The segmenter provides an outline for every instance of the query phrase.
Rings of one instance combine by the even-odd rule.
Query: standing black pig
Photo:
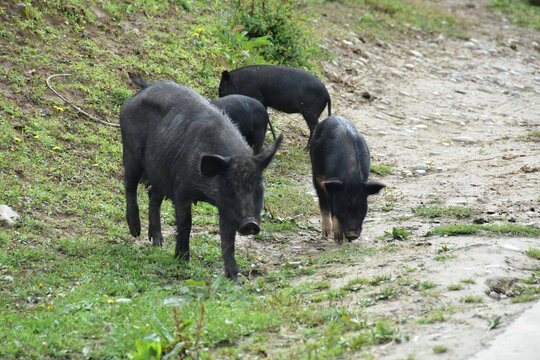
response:
[[[313,183],[318,195],[322,218],[322,230],[323,236],[328,236],[333,227],[334,239],[339,245],[343,243],[344,238],[351,241],[359,237],[362,229],[362,224],[368,209],[367,196],[378,193],[385,185],[375,182],[368,182],[370,167],[370,154],[366,142],[349,120],[339,116],[334,116],[328,118],[320,123],[315,130],[310,146],[310,153],[312,164]]]
[[[227,277],[237,280],[238,269],[234,254],[236,231],[244,235],[258,233],[263,199],[262,173],[272,160],[282,140],[282,136],[255,157],[236,128],[225,115],[197,93],[187,87],[168,81],[160,81],[152,84],[132,77],[133,81],[143,89],[128,99],[121,108],[120,118],[123,146],[124,175],[127,209],[127,220],[131,234],[136,237],[140,235],[141,229],[136,195],[138,183],[145,180],[149,190],[149,238],[155,246],[163,246],[160,219],[160,208],[164,197],[170,198],[175,206],[177,228],[175,257],[189,262],[189,239],[191,227],[191,204],[202,200],[218,207],[222,254]]]
[[[320,116],[324,109],[328,104],[328,115],[331,116],[331,100],[328,92],[324,85],[318,78],[307,72],[298,68],[270,65],[253,65],[231,71],[223,71],[218,91],[220,97],[232,94],[242,94],[256,99],[264,105],[286,113],[301,113],[310,129],[310,140]]]
[[[270,122],[268,113],[263,105],[255,99],[247,96],[237,94],[234,94],[211,100],[211,104],[216,106],[225,112],[229,117],[231,121],[237,125],[241,133],[252,148],[255,154],[261,153],[267,128],[269,124],[274,140],[276,139],[274,130]]]

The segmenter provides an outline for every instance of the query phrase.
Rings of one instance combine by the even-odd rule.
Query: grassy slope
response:
[[[385,321],[372,324],[354,320],[360,315],[338,306],[321,306],[351,290],[329,292],[323,282],[290,287],[289,278],[329,265],[333,260],[363,255],[362,250],[350,248],[326,257],[272,273],[239,287],[224,280],[218,238],[203,231],[194,231],[192,242],[192,265],[183,265],[172,259],[174,237],[168,235],[164,249],[154,249],[145,241],[130,238],[124,218],[120,130],[93,123],[53,95],[44,82],[52,74],[69,73],[73,76],[53,79],[54,87],[90,113],[115,123],[121,103],[136,90],[128,83],[127,70],[144,73],[151,78],[167,78],[186,84],[208,97],[215,97],[220,72],[230,64],[213,32],[221,30],[231,10],[227,3],[218,1],[116,1],[52,0],[21,10],[10,3],[0,7],[0,203],[8,204],[23,216],[19,226],[12,229],[0,228],[0,357],[40,358],[62,356],[69,358],[121,358],[134,349],[139,339],[141,350],[159,335],[163,346],[176,344],[178,339],[188,340],[185,347],[174,351],[205,357],[236,356],[240,353],[263,356],[270,350],[268,340],[277,331],[299,333],[306,341],[302,347],[285,350],[284,358],[301,357],[308,352],[323,358],[401,337]],[[302,148],[306,139],[298,136],[298,127],[277,123],[278,130],[291,135],[267,175],[266,216],[262,237],[275,230],[290,231],[297,229],[295,222],[272,219],[274,213],[282,219],[302,218],[318,210],[302,186],[292,179],[309,174],[309,160]],[[362,7],[370,16],[358,20],[358,29],[376,31],[381,23],[394,26],[406,21],[398,17],[405,12],[393,1],[385,1],[374,7],[372,0],[347,5]],[[195,210],[195,223],[200,230],[216,231],[216,209],[200,203]],[[165,203],[162,211],[164,224],[173,225],[173,206]],[[252,263],[248,253],[238,255],[239,266],[247,273]],[[147,224],[146,195],[140,190],[141,218]],[[434,15],[429,14],[418,19],[417,27],[426,22],[428,30],[441,22],[424,21]],[[179,304],[180,314],[175,320],[171,304]],[[353,331],[345,343],[337,336]],[[175,325],[185,328],[173,336]],[[197,320],[202,318],[201,329],[197,330]],[[316,10],[330,5],[321,2]],[[204,318],[200,306],[205,305]]]

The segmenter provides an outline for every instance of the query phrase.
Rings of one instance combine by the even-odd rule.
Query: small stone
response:
[[[453,141],[468,144],[472,144],[476,142],[476,140],[470,137],[466,136],[460,136],[452,139]]]
[[[405,64],[404,67],[408,70],[414,70],[415,68],[413,64]]]
[[[426,170],[414,170],[413,173],[414,176],[421,176],[425,174],[426,172]]]
[[[415,170],[425,170],[427,169],[427,165],[422,163],[420,163],[413,166],[414,171]]]
[[[20,215],[19,215],[8,206],[6,205],[0,205],[0,225],[3,225],[8,227],[12,227],[16,225],[16,221],[20,218]]]

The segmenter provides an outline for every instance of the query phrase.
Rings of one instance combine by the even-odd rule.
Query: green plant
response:
[[[371,164],[370,167],[370,171],[377,174],[382,176],[386,175],[391,174],[394,172],[393,168],[383,165]]]
[[[494,329],[499,326],[502,322],[501,321],[501,316],[499,315],[497,316],[495,316],[487,318],[488,326],[488,331]]]
[[[412,233],[399,228],[393,227],[391,232],[386,232],[385,230],[385,233],[382,238],[385,239],[389,239],[398,240],[402,241],[407,239]]]
[[[308,42],[310,31],[300,13],[296,8],[298,2],[294,1],[264,0],[231,0],[235,11],[234,16],[231,20],[233,26],[241,25],[249,39],[265,37],[272,44],[260,49],[262,55],[267,62],[300,67],[309,65],[310,57],[317,51]]]
[[[264,64],[265,60],[261,54],[261,48],[272,45],[269,40],[269,35],[253,38],[247,38],[247,31],[236,32],[223,31],[225,32],[216,32],[215,34],[220,42],[224,45],[220,52],[226,57],[229,67],[233,68],[233,69],[256,64]]]

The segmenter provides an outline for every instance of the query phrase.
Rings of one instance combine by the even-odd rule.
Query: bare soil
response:
[[[540,122],[540,52],[538,32],[511,24],[498,13],[485,7],[486,1],[431,0],[435,6],[448,9],[471,24],[470,39],[462,40],[417,31],[415,36],[392,42],[365,40],[358,34],[351,33],[348,39],[332,39],[333,50],[341,55],[326,65],[327,86],[333,98],[333,114],[345,116],[353,121],[370,146],[373,164],[390,166],[395,173],[381,177],[373,173],[371,177],[388,185],[382,194],[370,199],[370,208],[361,238],[345,246],[377,249],[375,253],[337,264],[297,281],[327,280],[336,289],[359,277],[390,276],[390,284],[397,285],[399,276],[414,283],[431,282],[438,286],[423,292],[402,285],[397,296],[367,307],[363,313],[372,321],[386,317],[397,322],[399,332],[409,334],[409,341],[378,346],[369,349],[376,359],[394,359],[412,357],[416,359],[465,359],[477,352],[533,303],[513,303],[513,287],[540,267],[540,262],[525,253],[529,248],[540,248],[539,238],[509,237],[486,232],[479,235],[445,237],[427,236],[428,231],[440,225],[478,222],[492,224],[503,222],[539,227],[540,191],[540,158],[538,134]],[[279,236],[271,242],[240,237],[238,250],[255,254],[265,267],[280,266],[296,259],[304,259],[340,248],[330,239],[320,238],[320,218],[312,217],[308,228],[299,234]],[[410,209],[422,206],[463,206],[479,211],[472,218],[460,219],[454,217],[426,218],[415,216]],[[413,233],[406,241],[381,240],[381,236],[395,226]],[[447,320],[421,324],[416,320],[428,316],[433,309],[441,310]],[[340,302],[354,310],[367,293],[360,291]],[[303,123],[303,118],[272,113],[283,121]],[[308,192],[313,192],[310,176],[299,179]],[[501,325],[488,331],[488,322],[501,315]],[[466,296],[483,297],[480,303],[464,303]],[[437,345],[447,346],[447,352],[436,355],[432,349]],[[447,285],[462,284],[462,290],[449,291]],[[463,279],[473,279],[474,283],[462,283]],[[436,257],[447,255],[446,262]],[[500,285],[506,280],[515,285]]]

